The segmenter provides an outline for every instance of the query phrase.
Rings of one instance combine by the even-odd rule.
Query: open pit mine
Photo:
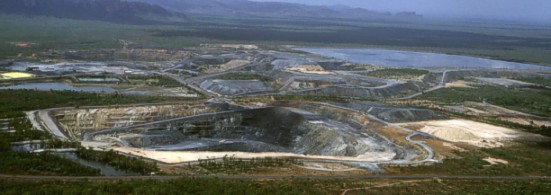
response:
[[[530,84],[505,78],[549,78],[549,74],[539,70],[515,70],[488,68],[460,68],[438,67],[419,70],[407,69],[393,69],[312,55],[254,49],[209,48],[201,51],[188,50],[184,55],[153,63],[143,62],[90,62],[43,64],[16,61],[7,63],[5,69],[9,71],[29,71],[33,73],[32,81],[17,79],[5,81],[7,90],[25,88],[50,90],[87,89],[91,92],[180,97],[191,97],[196,99],[175,103],[53,108],[27,112],[28,117],[36,129],[49,132],[59,139],[80,142],[83,146],[101,150],[113,150],[123,154],[140,157],[175,166],[185,163],[194,163],[201,159],[218,159],[228,156],[243,159],[268,157],[301,159],[305,168],[334,171],[338,166],[319,168],[320,163],[345,165],[342,170],[365,168],[375,171],[382,171],[381,166],[398,166],[437,163],[453,154],[458,147],[499,147],[515,141],[528,142],[546,140],[542,136],[470,121],[454,119],[441,110],[467,113],[502,113],[517,120],[525,120],[531,123],[545,125],[548,120],[529,115],[521,115],[483,102],[475,105],[413,107],[408,105],[424,94],[454,85],[493,85],[519,87],[534,87]],[[398,74],[390,78],[375,74],[386,71]],[[489,112],[477,112],[479,108]]]
[[[200,101],[179,104],[157,105],[141,105],[105,107],[62,108],[34,111],[28,113],[36,128],[49,131],[61,139],[79,141],[84,145],[102,150],[113,150],[137,156],[141,156],[169,164],[195,161],[204,158],[230,155],[239,158],[272,157],[290,157],[299,158],[305,161],[328,162],[340,162],[353,165],[374,167],[378,164],[409,164],[435,162],[431,149],[422,142],[408,140],[413,136],[430,136],[409,129],[395,128],[401,134],[394,137],[387,136],[375,127],[382,124],[377,117],[366,112],[347,108],[348,105],[337,105],[318,103],[310,103],[299,105],[276,103],[272,105],[251,107],[238,105],[226,99],[213,99],[205,102]],[[422,115],[429,118],[442,117],[426,109]],[[407,115],[413,110],[403,109],[403,114]],[[368,102],[364,102],[363,107],[375,106]],[[395,142],[396,138],[409,141]]]

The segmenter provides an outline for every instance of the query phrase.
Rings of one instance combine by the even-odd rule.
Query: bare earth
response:
[[[461,80],[457,80],[459,81],[456,81],[448,83],[445,84],[445,87],[453,87],[468,88],[472,88],[469,84],[468,82]]]
[[[417,127],[418,130],[435,136],[441,139],[452,142],[460,142],[467,143],[474,146],[491,148],[504,146],[505,142],[520,141],[543,141],[547,139],[546,137],[540,135],[523,132],[507,128],[467,120],[457,119],[450,120],[429,121],[419,122],[398,124],[402,126],[413,127]]]
[[[392,159],[395,154],[390,152],[387,153],[383,152],[375,152],[368,154],[361,155],[361,157],[343,157],[321,156],[303,155],[288,153],[265,152],[261,153],[233,152],[209,152],[173,151],[161,151],[147,150],[135,148],[123,147],[115,147],[114,150],[124,153],[156,160],[168,164],[181,163],[195,161],[199,159],[216,158],[221,158],[225,156],[233,156],[237,158],[245,158],[243,159],[252,158],[277,157],[295,157],[309,159],[337,160],[341,161],[343,160],[363,162],[368,161],[372,162],[377,161],[388,161]]]
[[[505,165],[509,164],[509,162],[505,160],[501,159],[494,158],[490,157],[483,159],[485,161],[491,164],[492,165],[504,164]]]

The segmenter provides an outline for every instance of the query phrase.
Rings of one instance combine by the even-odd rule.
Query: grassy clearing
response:
[[[362,74],[364,75],[372,77],[387,79],[415,79],[429,73],[429,71],[425,70],[414,69],[404,68],[394,69],[396,68],[386,68],[388,69],[383,69],[371,71]]]
[[[480,102],[485,101],[492,104],[519,111],[536,115],[547,117],[551,117],[551,94],[551,90],[547,89],[523,89],[487,86],[482,86],[475,88],[445,88],[425,94],[416,99],[427,100],[440,104],[456,105],[467,101]]]
[[[551,87],[551,80],[550,78],[536,77],[521,77],[517,78],[512,78],[512,79],[526,82],[536,84],[543,86]]]
[[[428,166],[402,167],[389,167],[386,169],[395,174],[431,174],[454,175],[514,175],[518,176],[539,175],[544,176],[551,175],[551,164],[547,163],[551,158],[548,154],[551,152],[551,145],[549,142],[535,145],[519,146],[499,148],[484,148],[477,150],[465,152],[460,152],[456,151],[456,155],[460,156],[460,158],[452,159],[444,159],[443,163],[436,164]],[[492,165],[482,159],[487,157],[497,158],[505,160],[510,163],[506,165],[502,164]]]

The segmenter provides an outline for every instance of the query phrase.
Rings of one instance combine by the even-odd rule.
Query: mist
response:
[[[430,18],[442,17],[457,18],[480,18],[518,21],[551,23],[551,1],[547,0],[341,0],[337,1],[333,0],[253,0],[256,1],[273,1],[299,3],[314,5],[344,5],[354,7],[359,7],[371,10],[378,11],[400,12],[405,11],[413,11]]]

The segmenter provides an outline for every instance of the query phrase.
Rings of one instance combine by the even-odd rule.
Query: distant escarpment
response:
[[[0,4],[0,13],[9,14],[17,14],[35,16],[48,16],[62,18],[88,20],[96,20],[120,23],[143,24],[150,23],[160,19],[176,18],[185,19],[186,15],[169,11],[157,5],[152,5],[147,3],[137,2],[129,2],[122,0],[3,0]]]

